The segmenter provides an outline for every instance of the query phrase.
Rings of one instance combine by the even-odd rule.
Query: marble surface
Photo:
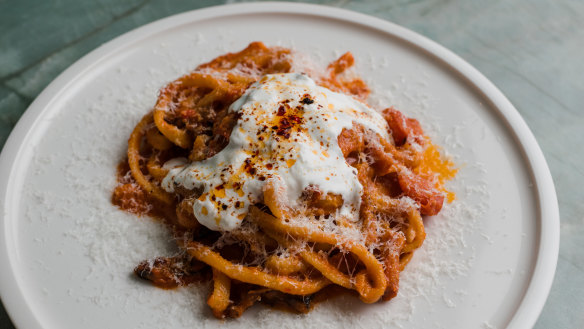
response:
[[[557,271],[550,295],[535,328],[584,328],[584,204],[580,188],[584,183],[584,170],[578,165],[584,161],[581,143],[584,139],[584,0],[518,0],[496,1],[468,0],[321,0],[311,2],[349,9],[376,16],[409,28],[434,40],[450,49],[472,64],[498,86],[517,108],[535,135],[546,157],[556,185],[561,213],[561,243]],[[123,1],[109,0],[82,1],[72,0],[49,1],[21,0],[0,0],[0,147],[2,147],[15,124],[31,102],[57,75],[82,56],[110,39],[141,25],[169,15],[226,2],[207,0],[174,1],[134,0]],[[0,311],[0,328],[14,328],[2,307]]]

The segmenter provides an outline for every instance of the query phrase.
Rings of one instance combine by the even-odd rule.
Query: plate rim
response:
[[[44,328],[19,287],[17,277],[13,270],[8,225],[10,221],[6,207],[14,170],[29,137],[43,112],[83,74],[131,44],[148,38],[157,33],[186,24],[223,17],[247,14],[288,14],[318,16],[345,21],[374,29],[410,44],[437,58],[451,70],[457,73],[493,104],[492,109],[506,125],[523,152],[523,157],[531,168],[540,221],[537,226],[539,232],[537,256],[528,287],[506,328],[531,328],[536,322],[547,299],[555,273],[559,251],[559,208],[553,180],[543,153],[537,141],[518,111],[496,86],[475,68],[453,52],[426,37],[406,28],[380,18],[345,9],[313,4],[281,2],[230,4],[203,8],[172,15],[135,28],[105,43],[83,56],[55,78],[32,102],[15,125],[0,154],[0,207],[2,214],[0,229],[0,263],[9,265],[7,270],[0,272],[0,296],[10,318],[17,327],[28,328]]]

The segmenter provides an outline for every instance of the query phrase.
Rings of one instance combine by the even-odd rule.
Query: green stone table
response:
[[[584,152],[580,143],[584,142],[584,0],[518,0],[496,1],[472,0],[322,0],[312,2],[349,9],[380,17],[411,29],[434,40],[452,50],[476,67],[500,88],[516,107],[527,122],[541,146],[549,164],[557,189],[561,215],[561,245],[557,271],[549,298],[535,328],[584,328],[584,207],[582,187],[584,183]],[[84,1],[74,0],[49,1],[19,0],[0,0],[0,148],[4,144],[16,122],[32,101],[57,75],[78,59],[101,44],[136,27],[169,15],[222,3],[223,1],[200,0],[166,1],[132,0],[127,1],[107,0]],[[4,310],[0,307],[0,328],[14,328]]]

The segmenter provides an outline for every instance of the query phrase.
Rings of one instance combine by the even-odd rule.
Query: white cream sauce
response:
[[[344,128],[349,128],[357,123],[389,140],[387,123],[379,113],[349,96],[319,86],[310,78],[299,73],[266,75],[250,87],[243,96],[231,105],[229,111],[239,113],[239,118],[231,134],[229,143],[221,152],[206,160],[189,163],[173,160],[165,166],[171,168],[162,185],[166,191],[173,192],[175,186],[179,185],[187,189],[202,189],[202,194],[193,204],[194,214],[200,223],[212,230],[228,231],[238,227],[248,212],[249,206],[262,201],[263,188],[270,179],[285,190],[286,203],[292,207],[296,205],[303,191],[310,186],[318,188],[321,192],[341,195],[344,203],[338,214],[352,220],[358,219],[362,190],[354,168],[347,164],[337,141],[338,136]]]

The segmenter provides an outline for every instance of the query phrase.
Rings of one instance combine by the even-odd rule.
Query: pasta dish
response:
[[[354,63],[352,53],[346,53],[322,70],[297,71],[291,49],[266,46],[258,41],[239,52],[222,55],[163,87],[152,111],[141,119],[129,137],[127,157],[118,167],[118,184],[113,193],[112,202],[122,209],[140,215],[149,215],[163,220],[172,233],[180,251],[177,255],[144,261],[135,268],[135,274],[161,288],[172,288],[198,282],[212,281],[208,304],[216,318],[236,318],[257,302],[300,313],[309,312],[317,303],[341,292],[354,293],[366,304],[389,300],[397,295],[400,273],[426,238],[422,216],[438,214],[445,200],[453,201],[454,195],[443,186],[456,172],[451,162],[441,157],[439,150],[424,133],[418,121],[407,117],[392,107],[377,112],[366,104],[370,88],[350,70]]]

